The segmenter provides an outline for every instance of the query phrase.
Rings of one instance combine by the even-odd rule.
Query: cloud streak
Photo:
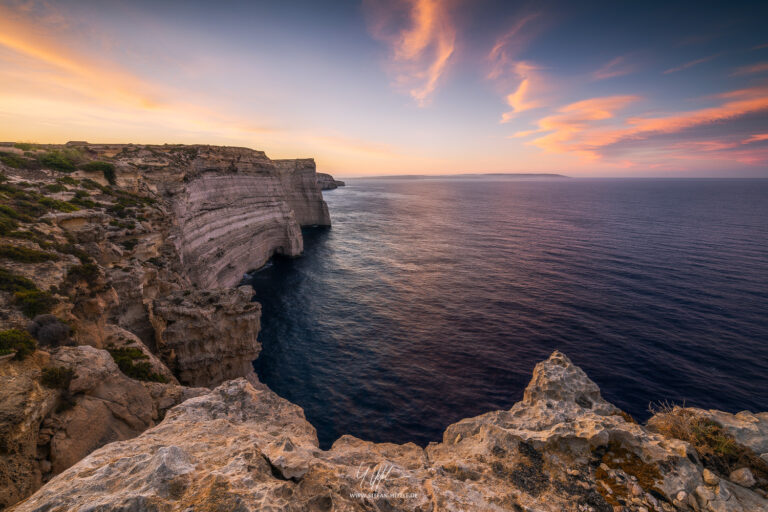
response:
[[[722,55],[722,53],[718,53],[709,56],[687,62],[678,66],[665,70],[662,74],[669,74],[678,72],[710,61]]]
[[[391,2],[378,0],[365,0],[363,4],[367,15],[369,31],[374,38],[385,43],[389,46],[390,53],[388,66],[395,75],[395,84],[397,88],[406,90],[419,106],[427,106],[455,51],[456,39],[456,29],[449,11],[449,3],[438,0],[396,0]]]
[[[635,72],[636,68],[632,63],[628,62],[628,56],[619,56],[610,61],[593,73],[594,80],[602,80],[627,75]]]

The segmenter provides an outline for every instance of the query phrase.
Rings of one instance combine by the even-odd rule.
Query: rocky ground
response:
[[[427,446],[375,444],[344,435],[327,451],[319,449],[316,433],[297,406],[282,399],[256,380],[249,362],[260,353],[257,338],[260,310],[246,289],[236,289],[237,278],[275,253],[300,254],[302,225],[327,225],[329,221],[311,160],[271,161],[263,153],[240,148],[110,145],[33,146],[0,144],[0,385],[0,506],[16,511],[186,511],[314,510],[707,511],[768,511],[768,413],[728,413],[662,405],[644,426],[602,398],[597,385],[559,351],[536,367],[522,401],[507,411],[495,411],[448,426],[441,442]]]

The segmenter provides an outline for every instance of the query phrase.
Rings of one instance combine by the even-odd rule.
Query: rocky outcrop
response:
[[[227,382],[207,394],[189,400],[169,411],[162,423],[132,440],[106,445],[58,476],[13,511],[150,510],[342,510],[475,511],[514,510],[547,511],[681,510],[696,511],[768,511],[768,503],[759,487],[750,489],[704,468],[691,444],[647,430],[602,398],[596,385],[564,355],[555,351],[549,359],[537,365],[523,400],[508,411],[498,411],[462,421],[447,428],[441,443],[433,443],[424,449],[414,445],[375,444],[344,435],[327,452],[319,449],[314,429],[304,418],[301,409],[278,397],[264,386],[241,379]],[[743,483],[748,481],[744,475],[735,476]]]
[[[152,320],[156,334],[156,351],[183,384],[195,386],[213,386],[229,379],[253,375],[252,363],[258,356],[261,347],[257,340],[260,324],[261,305],[251,300],[253,293],[247,286],[236,289],[210,290],[192,290],[178,291],[154,300],[152,307]]]
[[[341,187],[345,186],[345,183],[342,181],[334,179],[330,174],[322,173],[317,173],[317,181],[322,190],[332,190]]]
[[[190,398],[201,394],[206,390],[182,387],[175,383],[141,382],[128,377],[120,371],[108,352],[88,346],[56,348],[49,352],[38,351],[35,356],[19,363],[0,365],[0,462],[0,507],[14,503],[36,489],[45,481],[71,466],[95,449],[113,441],[132,438],[158,422],[168,408]],[[71,372],[52,387],[43,383],[43,374],[51,368]]]

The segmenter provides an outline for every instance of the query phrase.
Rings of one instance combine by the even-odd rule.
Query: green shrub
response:
[[[26,317],[33,318],[39,315],[50,313],[50,312],[58,301],[52,294],[46,291],[36,290],[22,290],[14,293],[13,304],[19,308]]]
[[[60,258],[54,253],[46,252],[28,248],[9,245],[0,245],[0,257],[2,257],[21,262],[33,263],[58,260]]]
[[[76,207],[80,207],[88,209],[93,208],[100,206],[100,204],[89,199],[84,198],[76,196],[68,201],[68,202]]]
[[[31,290],[36,290],[37,288],[34,282],[29,279],[14,273],[6,269],[0,267],[0,290],[10,292],[15,292]]]
[[[41,382],[46,387],[54,389],[68,389],[69,386],[74,376],[74,372],[72,369],[61,367],[47,367],[42,369]]]
[[[106,180],[112,185],[116,185],[116,179],[115,168],[113,164],[107,162],[99,161],[94,161],[88,163],[81,166],[82,169],[91,172],[101,172]]]
[[[32,143],[23,143],[19,142],[21,143],[16,143],[15,142],[14,147],[23,151],[31,151],[37,148],[37,145]]]
[[[69,176],[67,176],[57,179],[57,182],[64,184],[71,185],[78,185],[79,181]]]
[[[16,220],[20,220],[26,222],[32,222],[33,220],[32,218],[22,213],[20,213],[13,208],[7,205],[0,204],[0,215],[12,218]]]
[[[77,168],[77,163],[81,158],[80,152],[73,149],[65,149],[61,150],[51,151],[40,156],[40,163],[45,167],[63,172],[74,172]]]
[[[10,329],[8,330],[0,331],[0,349],[6,350],[15,350],[16,352],[14,359],[21,360],[30,354],[33,353],[36,348],[36,343],[33,337],[28,332],[18,329]]]
[[[65,245],[56,245],[55,247],[58,251],[63,253],[70,254],[78,258],[82,264],[92,263],[93,261],[92,257],[85,251],[81,249],[70,243]]]
[[[25,168],[27,164],[27,159],[11,153],[0,153],[0,162],[1,162],[9,167],[17,169]]]
[[[46,197],[40,197],[38,200],[39,203],[51,209],[55,209],[64,212],[71,212],[79,210],[79,207],[69,202],[58,200],[53,199]]]
[[[67,282],[73,284],[82,281],[87,283],[90,288],[96,285],[101,274],[98,266],[94,263],[85,263],[83,264],[74,266],[68,269],[66,279]]]
[[[49,184],[44,186],[44,189],[49,192],[54,193],[65,191],[68,189],[62,184],[60,183],[56,183],[54,184]]]
[[[139,349],[134,347],[126,347],[122,348],[108,347],[107,349],[122,372],[126,375],[137,380],[167,383],[167,378],[152,371],[152,365],[146,360],[150,358]]]

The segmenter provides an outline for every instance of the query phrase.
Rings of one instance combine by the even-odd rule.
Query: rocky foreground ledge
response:
[[[314,428],[306,421],[300,408],[282,399],[261,384],[235,379],[169,410],[164,420],[135,439],[107,444],[55,478],[11,511],[252,511],[275,510],[316,511],[336,510],[479,511],[761,511],[768,510],[768,414],[737,414],[667,407],[644,427],[601,397],[599,387],[563,354],[558,351],[536,366],[522,401],[508,411],[495,411],[448,426],[441,441],[423,449],[413,444],[375,444],[344,435],[327,451],[320,450]]]

